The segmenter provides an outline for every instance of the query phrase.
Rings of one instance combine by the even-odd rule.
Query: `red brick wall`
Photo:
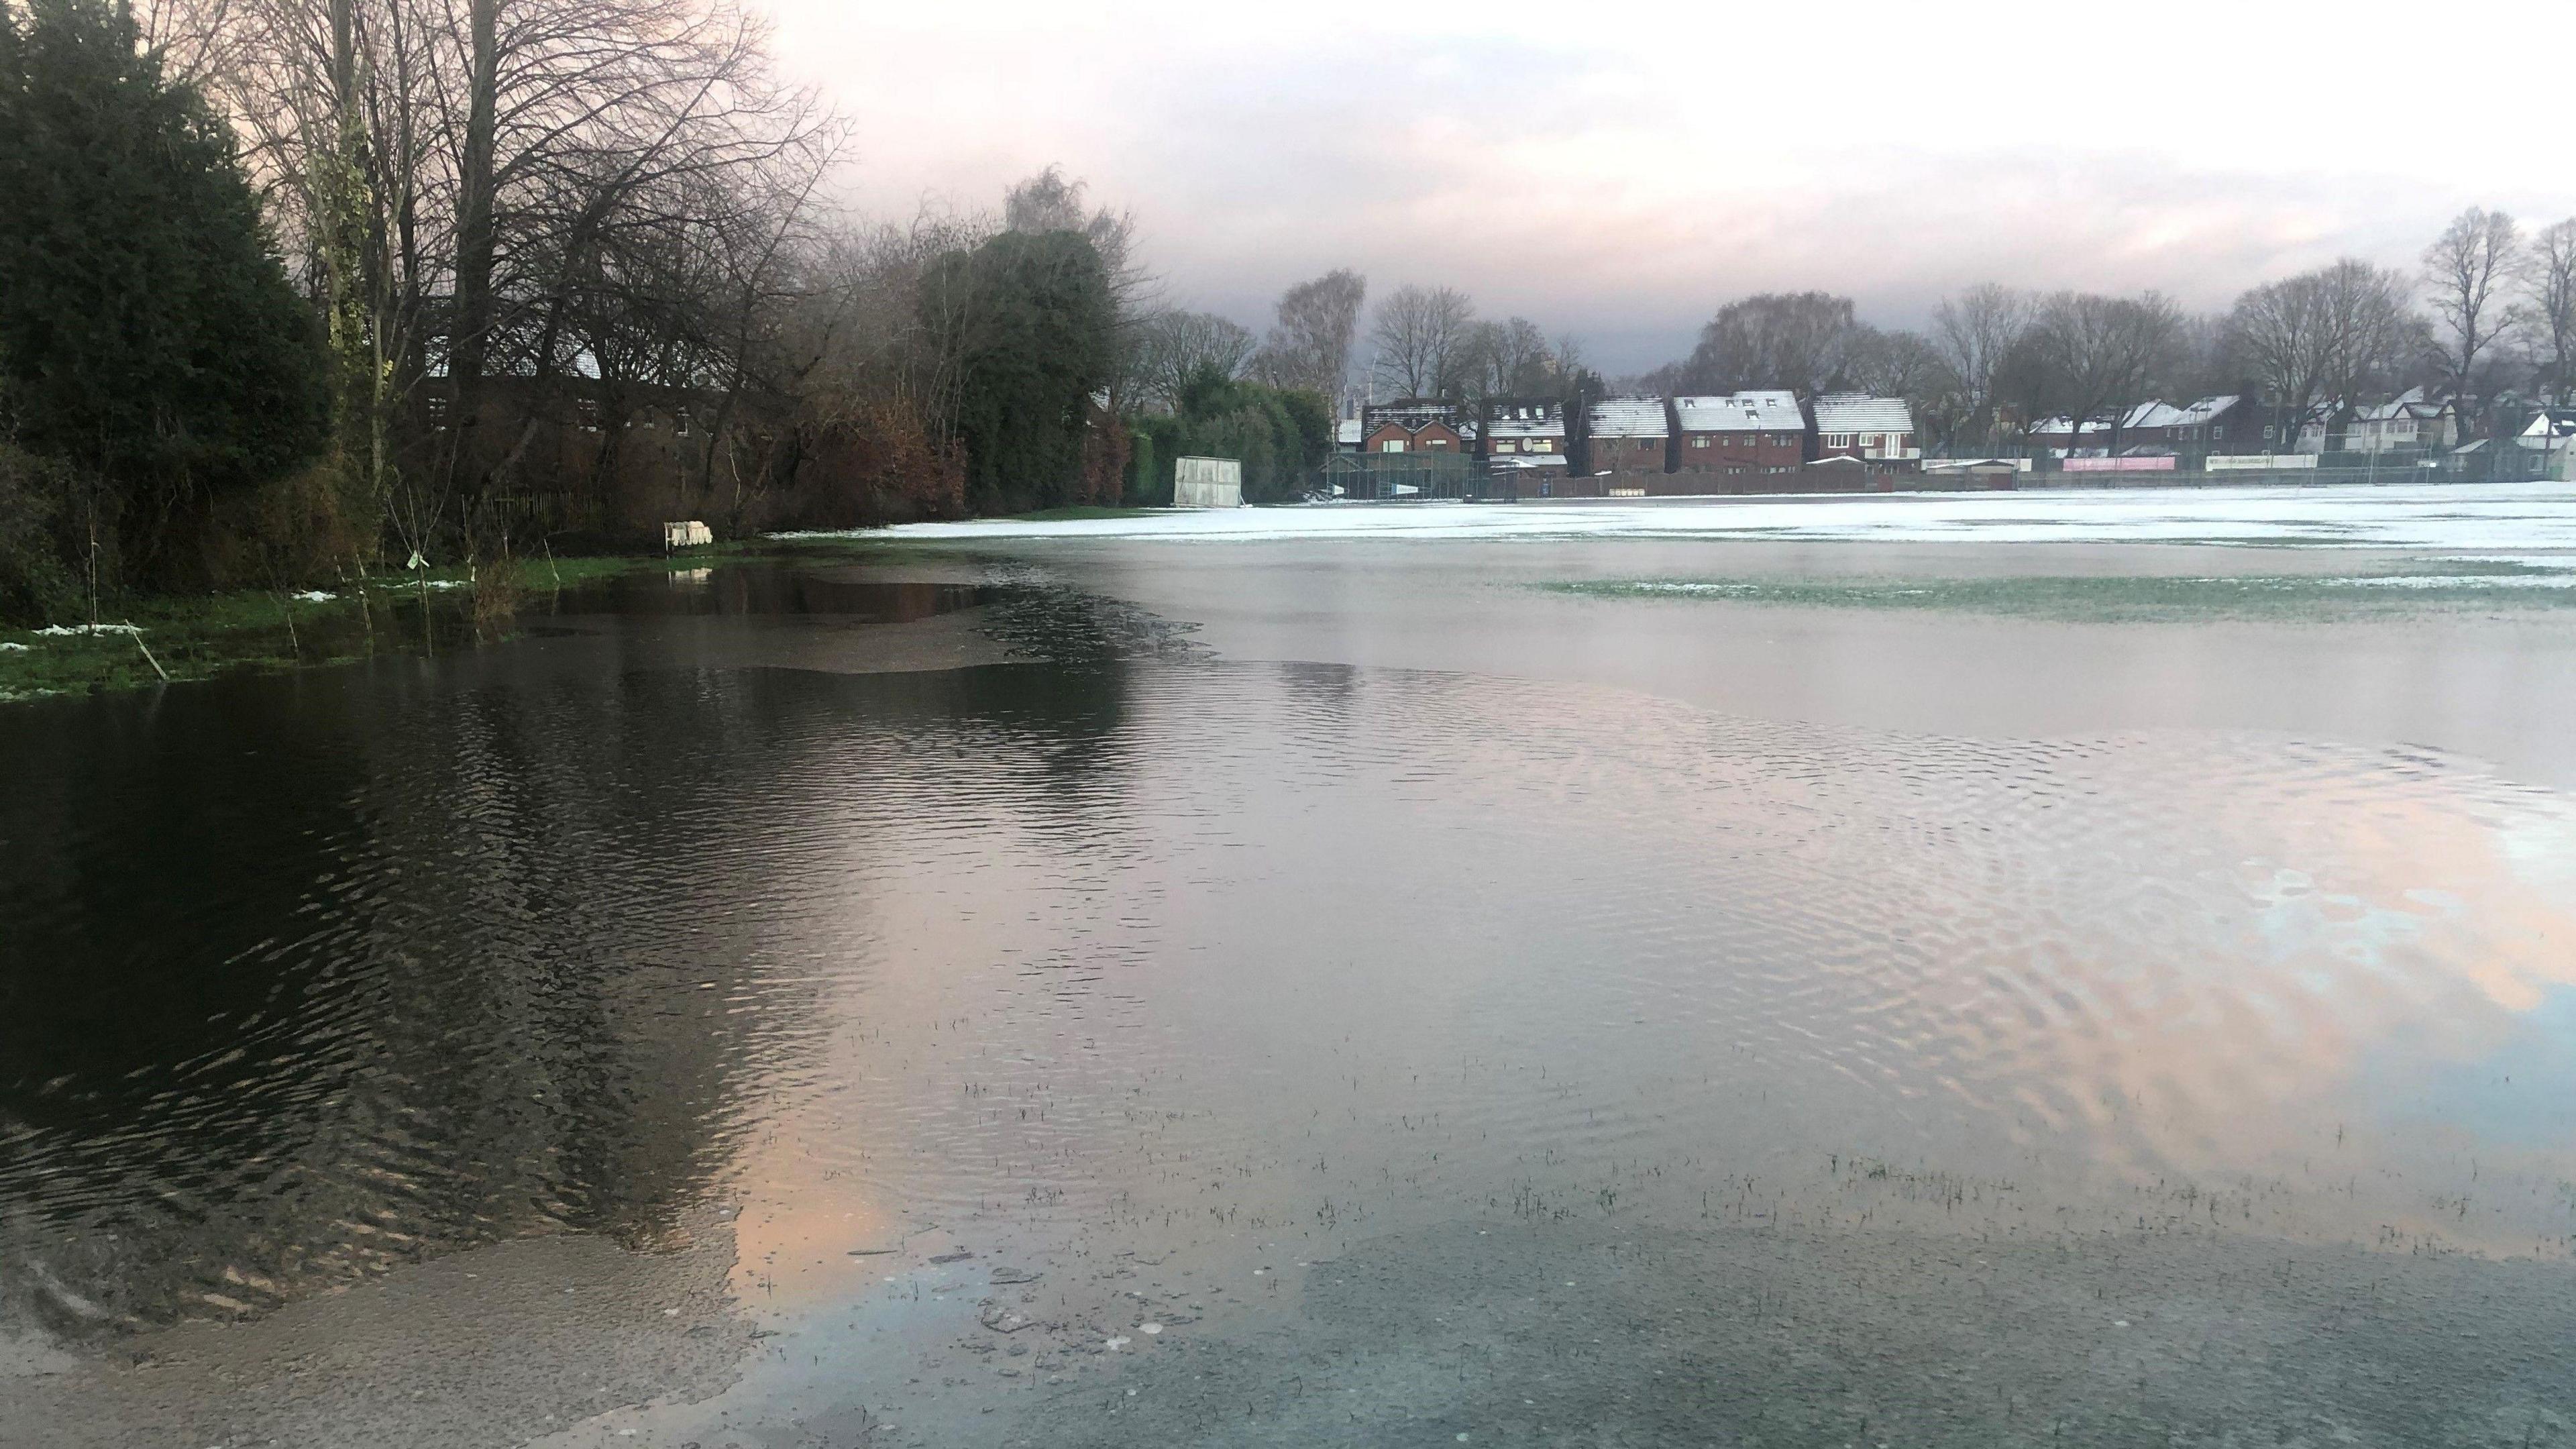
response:
[[[1625,473],[1663,473],[1666,462],[1666,439],[1661,437],[1645,438],[1596,438],[1591,441],[1591,467],[1595,472],[1610,471]]]
[[[1759,475],[1766,468],[1795,468],[1804,462],[1804,434],[1798,430],[1695,432],[1685,429],[1679,451],[1679,468],[1682,472]]]

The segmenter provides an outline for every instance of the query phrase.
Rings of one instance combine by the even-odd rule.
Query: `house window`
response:
[[[432,394],[427,397],[427,415],[430,426],[434,429],[444,430],[449,424],[450,409],[452,400],[447,396],[439,394]]]
[[[1517,451],[1518,447],[1516,440],[1506,439],[1497,439],[1494,444],[1494,450],[1498,453],[1508,453]]]
[[[1535,453],[1552,453],[1552,441],[1547,439],[1533,439],[1528,442],[1528,451]]]
[[[1389,439],[1381,442],[1380,451],[1387,453],[1401,453],[1406,451],[1406,441],[1399,439]]]
[[[1438,450],[1444,450],[1448,445],[1448,440],[1435,438],[1427,441],[1425,445],[1427,449]]]
[[[601,422],[601,411],[599,402],[593,398],[582,398],[577,401],[577,417],[579,425],[584,431],[596,432],[600,430]]]
[[[1710,439],[1706,436],[1694,436],[1691,440],[1691,446],[1704,449],[1710,445]]]
[[[686,408],[676,410],[675,419],[675,434],[684,437],[690,435],[692,424],[690,413]]]

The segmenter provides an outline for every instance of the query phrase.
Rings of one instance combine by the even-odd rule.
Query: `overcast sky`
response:
[[[2131,5],[1972,0],[1806,4],[1312,3],[1301,6],[772,0],[790,72],[826,89],[858,125],[848,202],[871,215],[907,215],[925,199],[983,208],[1012,180],[1052,163],[1134,214],[1172,299],[1262,326],[1281,286],[1340,264],[1363,271],[1377,296],[1405,282],[1459,285],[1490,315],[1518,314],[1583,339],[1606,372],[1637,370],[1680,354],[1717,304],[1756,290],[1822,288],[1851,294],[1882,325],[1919,325],[1944,292],[1982,280],[2106,290],[2165,289],[2193,307],[2219,309],[2245,284],[2349,253],[2411,268],[2424,243],[2463,205],[2500,206],[2533,223],[2576,214],[2576,168],[2565,163],[2576,107],[2563,64],[2572,0],[2453,0],[2448,5],[2177,0]]]

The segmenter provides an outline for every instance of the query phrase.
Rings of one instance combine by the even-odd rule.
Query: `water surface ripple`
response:
[[[773,1250],[929,1223],[1165,1225],[1174,1234],[1440,1220],[1466,1209],[1958,1223],[2007,1234],[2187,1223],[2359,1242],[2566,1257],[2576,1232],[2576,813],[2439,754],[2203,734],[2024,742],[1752,722],[1616,689],[1418,671],[1115,657],[868,677],[785,669],[493,670],[453,688],[393,669],[64,705],[0,719],[8,758],[41,762],[0,803],[0,1308],[60,1330],[250,1312],[430,1251],[571,1228],[652,1244],[705,1201],[782,1203]]]

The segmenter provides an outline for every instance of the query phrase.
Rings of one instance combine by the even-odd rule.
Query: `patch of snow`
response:
[[[2465,588],[2576,588],[2576,574],[2554,573],[2534,575],[2472,575],[2460,576],[2431,574],[2341,577],[2319,580],[2326,584],[2406,588],[2460,587]]]
[[[84,635],[121,634],[138,635],[142,632],[141,627],[127,623],[112,624],[100,623],[74,626],[50,626],[33,631],[39,635],[50,637],[70,637]]]
[[[337,596],[330,592],[318,590],[308,590],[293,594],[291,597],[304,602],[321,603],[333,601]]]
[[[2576,490],[2562,483],[2422,484],[2315,488],[2027,490],[1972,494],[1888,494],[1628,502],[1338,504],[1155,513],[1111,519],[996,520],[904,525],[863,534],[784,534],[779,537],[864,536],[911,540],[1160,540],[1239,543],[1336,539],[1531,541],[1631,537],[1671,539],[2007,543],[2185,543],[2420,550],[2449,557],[2576,549]]]
[[[13,652],[28,652],[32,646],[21,643],[10,641],[0,641],[0,651]]]

